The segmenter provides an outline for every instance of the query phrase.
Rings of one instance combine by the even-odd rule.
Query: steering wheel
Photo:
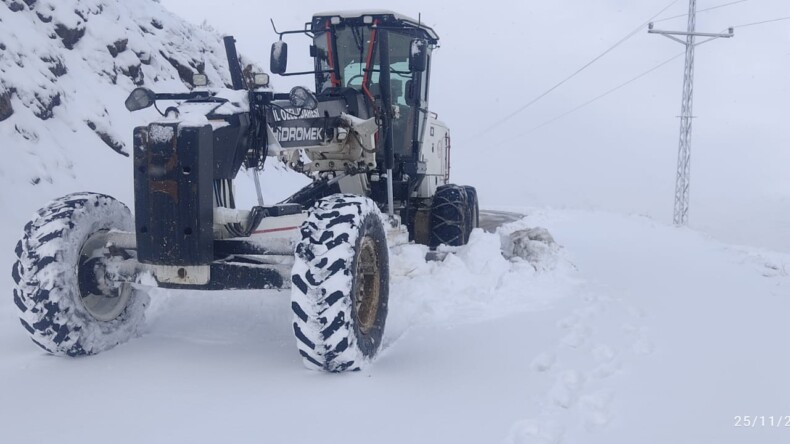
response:
[[[351,83],[355,80],[359,78],[362,79],[364,78],[364,74],[359,74],[351,77],[347,82],[346,86],[348,87],[355,86]],[[359,86],[362,86],[362,82],[360,82]]]

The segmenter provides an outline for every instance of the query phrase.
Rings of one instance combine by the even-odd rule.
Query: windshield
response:
[[[371,57],[371,72],[367,84],[373,90],[377,88],[380,68],[377,44],[371,48],[372,28],[365,26],[347,26],[334,28],[335,47],[329,46],[329,32],[318,32],[313,39],[316,48],[317,88],[318,93],[330,87],[350,87],[361,91],[368,57]],[[393,103],[406,104],[405,92],[406,82],[412,78],[408,64],[411,36],[390,31],[389,35],[392,93]],[[338,75],[330,74],[335,60],[339,66],[335,71]]]
[[[381,71],[378,36],[376,28],[368,26],[335,26],[332,33],[325,31],[315,33],[314,42],[316,50],[317,94],[333,87],[344,87],[356,89],[370,99],[370,103],[378,102],[382,95],[380,80]],[[411,50],[411,43],[415,36],[413,32],[388,29],[388,38],[390,69],[390,93],[393,112],[391,123],[393,127],[393,148],[396,156],[404,157],[413,155],[413,135],[420,130],[424,114],[407,98],[409,90],[415,91],[418,98],[423,90],[420,74],[415,78],[409,68],[409,58]]]

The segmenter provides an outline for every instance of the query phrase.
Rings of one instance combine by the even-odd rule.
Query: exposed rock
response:
[[[61,77],[69,72],[66,67],[60,58],[56,58],[42,57],[41,60],[48,64],[48,68],[51,73],[57,77]]]
[[[49,16],[45,15],[40,12],[37,11],[36,14],[40,20],[44,23],[50,23],[52,20],[53,18],[50,14]]]
[[[0,42],[0,50],[5,51],[6,49],[6,45]]]
[[[148,53],[144,51],[139,51],[141,52],[134,51],[135,55],[136,55],[143,65],[150,65],[152,59],[151,54]]]
[[[79,27],[72,29],[62,24],[56,24],[55,29],[55,34],[62,39],[64,46],[68,49],[73,49],[75,44],[85,35],[85,27]]]
[[[97,129],[97,127],[95,123],[91,121],[87,121],[86,123],[89,128],[94,131],[104,143],[116,152],[126,157],[130,157],[127,151],[126,153],[125,147],[123,143],[118,141],[108,134],[107,133]]]
[[[11,91],[5,91],[0,94],[0,121],[3,121],[10,117],[14,112],[11,102]]]
[[[192,81],[193,73],[192,69],[183,65],[177,60],[170,57],[161,50],[160,53],[177,71],[180,78],[185,84],[192,85]]]
[[[154,19],[151,21],[151,25],[157,29],[162,30],[163,28],[163,26],[161,22],[156,19]]]
[[[29,7],[32,9],[32,8],[35,4],[38,1],[36,0],[23,0],[28,6]]]
[[[142,66],[139,64],[135,65],[129,66],[125,68],[121,68],[121,72],[128,77],[133,81],[135,85],[140,86],[144,85],[144,74],[142,70]]]
[[[203,62],[197,62],[193,60],[194,61],[190,61],[190,66],[194,68],[194,70],[198,72],[199,73],[204,73],[205,71],[205,63]]]
[[[116,41],[112,44],[107,46],[108,50],[114,59],[118,54],[126,51],[128,43],[128,39],[121,39]]]
[[[61,104],[61,96],[59,92],[50,98],[43,98],[36,93],[36,98],[39,102],[42,107],[38,110],[34,111],[35,116],[43,120],[48,120],[54,116],[54,108]]]
[[[21,3],[16,1],[11,1],[11,2],[7,4],[9,8],[12,12],[18,12],[23,10],[25,6]]]

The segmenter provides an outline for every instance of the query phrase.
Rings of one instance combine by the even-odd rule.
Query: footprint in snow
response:
[[[561,343],[566,346],[576,349],[580,348],[586,344],[593,332],[591,328],[583,324],[579,324],[571,328],[568,334],[567,334],[561,339]]]
[[[554,365],[556,361],[556,355],[548,352],[544,352],[536,356],[532,361],[530,365],[533,371],[540,373],[546,372],[550,370]]]
[[[562,319],[557,322],[557,327],[564,330],[568,330],[580,324],[582,322],[577,315],[573,314]]]
[[[528,419],[517,422],[513,425],[505,442],[508,444],[561,444],[565,431],[563,427],[554,422],[535,419]]]
[[[606,345],[600,344],[593,347],[592,352],[593,357],[597,365],[591,372],[591,375],[595,378],[600,379],[604,379],[609,377],[616,373],[622,367],[617,357],[617,351]]]
[[[610,389],[602,389],[592,393],[581,397],[579,401],[585,426],[589,430],[598,429],[604,427],[610,423],[612,419],[612,415],[610,411],[610,405],[614,397],[614,392]]]
[[[585,383],[584,378],[577,370],[569,370],[561,373],[558,377],[554,385],[549,392],[549,397],[554,404],[565,409],[572,407],[578,398],[580,392],[583,388]]]
[[[634,353],[641,355],[650,355],[655,351],[655,347],[653,343],[649,338],[646,332],[647,329],[643,327],[638,327],[631,324],[626,324],[622,326],[622,330],[626,335],[630,337],[632,341],[631,348]]]

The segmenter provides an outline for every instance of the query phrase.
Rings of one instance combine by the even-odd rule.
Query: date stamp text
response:
[[[775,428],[786,427],[790,428],[790,415],[778,416],[759,416],[733,416],[733,427],[750,428],[762,428],[771,427]]]

